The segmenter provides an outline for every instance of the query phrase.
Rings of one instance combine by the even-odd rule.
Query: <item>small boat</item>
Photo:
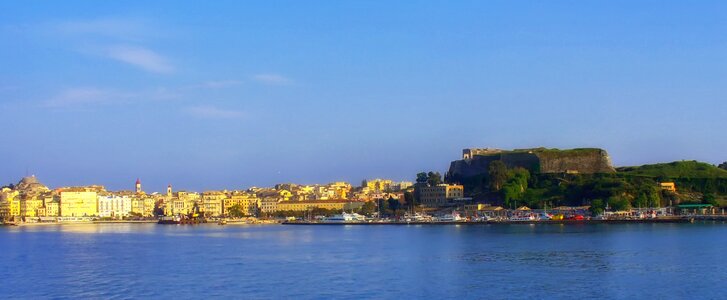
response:
[[[534,221],[536,220],[535,216],[531,214],[526,214],[528,215],[514,215],[509,218],[509,221],[519,222]]]
[[[460,222],[466,220],[460,216],[457,212],[452,212],[451,214],[447,214],[442,216],[437,219],[438,222]]]
[[[408,213],[404,215],[404,220],[407,222],[423,222],[427,221],[427,217],[419,213],[409,214]]]
[[[578,214],[571,216],[566,219],[569,220],[583,220],[585,219],[584,216],[580,215],[576,215]]]
[[[218,223],[218,225],[225,225],[227,224],[227,220],[225,219],[221,219]]]
[[[328,218],[327,218],[322,222],[329,223],[353,223],[364,222],[366,217],[357,213],[349,213],[343,212],[342,214],[338,214]]]
[[[182,222],[181,218],[177,216],[162,216],[157,223],[158,224],[173,224],[171,225],[177,224],[181,224]]]

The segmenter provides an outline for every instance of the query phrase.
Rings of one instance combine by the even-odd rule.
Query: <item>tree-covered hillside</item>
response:
[[[640,167],[624,167],[616,169],[618,172],[626,175],[643,176],[657,178],[671,179],[684,178],[727,178],[727,170],[719,168],[710,164],[696,161],[678,161],[676,162],[655,164],[639,166]]]

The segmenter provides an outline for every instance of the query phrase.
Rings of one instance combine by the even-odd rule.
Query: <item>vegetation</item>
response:
[[[510,207],[525,205],[532,208],[539,208],[565,205],[572,206],[590,205],[593,214],[598,214],[607,207],[611,210],[624,210],[634,207],[661,207],[687,201],[699,201],[715,205],[722,203],[727,195],[727,171],[709,164],[693,161],[685,161],[636,167],[619,168],[616,173],[590,174],[558,174],[530,173],[527,169],[517,168],[511,169],[498,160],[491,163],[487,175],[461,179],[457,182],[464,184],[466,193],[477,200]],[[662,190],[659,186],[659,182],[676,182],[677,192]],[[576,153],[580,151],[594,151],[599,149],[575,149],[567,151]],[[562,151],[550,149],[538,149],[534,151]]]
[[[694,161],[679,161],[676,162],[646,165],[637,167],[628,167],[618,168],[618,171],[625,175],[642,176],[657,178],[669,178],[673,179],[678,178],[727,178],[727,170],[716,167],[710,164]]]
[[[395,213],[401,207],[401,203],[398,200],[391,197],[387,200],[388,208],[391,210]]]
[[[488,171],[490,186],[491,191],[496,192],[500,191],[500,190],[508,178],[508,172],[507,167],[502,161],[499,160],[491,162],[489,166]]]
[[[440,173],[438,172],[433,172],[431,171],[427,173],[425,172],[421,172],[416,175],[416,182],[419,183],[426,183],[430,186],[434,186],[443,183],[442,177]]]
[[[359,213],[365,215],[369,215],[369,216],[376,212],[377,210],[376,204],[372,201],[366,201],[363,206],[360,208]]]
[[[235,204],[229,208],[228,213],[229,216],[235,218],[240,218],[245,217],[245,214],[243,213],[243,209],[240,204]]]

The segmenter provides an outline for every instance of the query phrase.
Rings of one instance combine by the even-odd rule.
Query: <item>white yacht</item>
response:
[[[343,212],[342,214],[338,214],[331,217],[326,218],[323,222],[334,223],[351,223],[364,222],[365,220],[365,216],[355,213],[349,213]]]
[[[404,216],[404,220],[407,222],[422,222],[427,221],[427,218],[423,215],[419,213],[411,214],[406,214]]]
[[[439,222],[459,222],[465,220],[456,212],[452,212],[451,214],[447,214],[440,217],[438,219]]]

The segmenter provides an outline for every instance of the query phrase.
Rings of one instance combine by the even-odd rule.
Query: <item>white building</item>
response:
[[[129,215],[132,210],[132,199],[128,196],[123,196],[110,195],[106,196],[98,196],[98,215],[101,217],[105,217],[120,218],[129,216]]]

